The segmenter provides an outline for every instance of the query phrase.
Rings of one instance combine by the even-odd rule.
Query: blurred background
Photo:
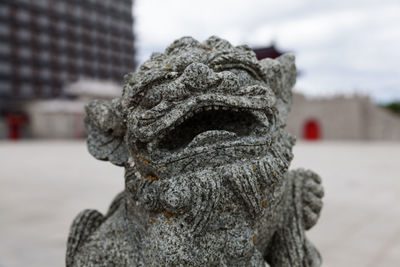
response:
[[[325,205],[319,224],[309,232],[310,238],[320,249],[326,266],[400,266],[400,208],[396,204],[400,199],[400,6],[399,0],[299,1],[249,0],[245,1],[121,0],[0,0],[0,266],[63,266],[68,227],[77,213],[84,208],[95,208],[104,212],[113,196],[123,189],[123,170],[108,163],[99,162],[89,156],[84,143],[85,131],[83,125],[84,105],[93,99],[109,99],[120,96],[124,75],[136,69],[154,52],[161,52],[176,39],[188,35],[202,41],[215,34],[236,45],[247,44],[253,48],[258,58],[275,58],[284,53],[295,53],[298,73],[287,130],[298,138],[293,166],[311,168],[322,176],[326,190]]]

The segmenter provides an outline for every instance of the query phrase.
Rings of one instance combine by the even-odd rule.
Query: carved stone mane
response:
[[[95,210],[85,210],[78,215],[71,226],[66,257],[67,266],[264,266],[266,261],[271,266],[321,266],[321,259],[318,252],[305,236],[305,231],[316,225],[322,206],[323,190],[319,176],[308,170],[287,171],[293,156],[294,138],[284,130],[291,103],[291,90],[295,83],[296,71],[293,55],[284,55],[276,59],[257,60],[253,51],[247,46],[232,46],[229,42],[214,36],[202,43],[190,37],[184,37],[174,42],[163,53],[155,53],[140,68],[138,72],[126,75],[122,97],[109,101],[94,101],[87,105],[85,122],[88,135],[88,150],[95,157],[125,168],[125,190],[114,199],[107,214],[103,215]]]

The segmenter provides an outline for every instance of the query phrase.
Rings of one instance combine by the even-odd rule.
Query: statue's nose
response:
[[[182,75],[182,81],[188,89],[194,90],[198,90],[202,91],[212,87],[217,83],[219,79],[214,71],[204,64],[195,62],[187,66]]]
[[[217,88],[216,89],[217,92],[221,92],[233,94],[240,90],[240,83],[239,79],[237,75],[229,71],[223,71],[219,73],[217,73],[218,78],[220,82]]]

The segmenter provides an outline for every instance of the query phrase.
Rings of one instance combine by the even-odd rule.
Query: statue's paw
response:
[[[126,194],[125,190],[116,195],[112,201],[106,214],[104,217],[105,217],[105,219],[112,216],[118,209],[124,202],[126,198]]]
[[[86,240],[101,224],[104,220],[104,216],[99,212],[95,210],[91,210],[87,209],[79,213],[74,220],[71,226],[70,231],[68,238],[67,245],[66,262],[66,266],[69,267],[73,266],[75,256],[80,248]]]
[[[305,229],[307,230],[314,226],[317,222],[323,205],[322,199],[324,195],[324,191],[321,182],[321,178],[315,173],[311,171],[307,170],[302,173],[303,179],[302,201],[303,203],[303,218]]]

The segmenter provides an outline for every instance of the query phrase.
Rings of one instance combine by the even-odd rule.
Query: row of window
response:
[[[103,16],[93,12],[83,14],[82,16],[76,16],[78,15],[73,13],[74,17],[69,16],[67,21],[64,16],[56,17],[57,23],[57,28],[64,29],[68,23],[70,19],[74,19],[77,23],[80,22],[84,25],[100,25],[104,28],[112,28],[120,30],[126,32],[132,29],[131,21],[129,21],[112,18],[109,16]],[[31,23],[33,17],[41,27],[48,27],[54,20],[53,18],[44,14],[36,14],[24,9],[17,9],[14,15],[16,21],[26,23]]]
[[[51,23],[45,25],[41,25],[41,19],[46,17],[40,16],[37,20],[29,22],[19,21],[9,21],[8,19],[0,17],[0,33],[6,34],[8,35],[15,32],[18,35],[22,37],[26,36],[31,33],[34,33],[38,35],[47,34],[62,36],[67,35],[72,35],[77,38],[82,38],[86,36],[90,38],[106,38],[112,40],[120,40],[131,41],[133,37],[132,23],[125,23],[125,27],[106,26],[99,24],[85,24],[79,22],[84,22],[84,20],[76,21],[72,23],[60,20],[51,20]]]
[[[37,77],[39,76],[31,77],[16,77],[12,79],[2,79],[2,76],[0,74],[0,80],[2,83],[2,87],[8,88],[12,88],[17,87],[22,84],[30,84],[33,86],[39,86],[47,84],[52,84],[57,83],[61,85],[78,79],[78,77],[89,77],[93,79],[107,80],[111,80],[115,81],[119,83],[122,82],[123,74],[112,72],[94,72],[90,70],[86,70],[85,72],[82,72],[72,75],[68,73],[61,75],[46,77]]]
[[[32,39],[36,39],[40,42],[45,45],[53,42],[52,46],[53,45],[57,45],[58,42],[62,45],[67,42],[71,42],[72,44],[79,43],[87,43],[91,46],[98,44],[100,44],[105,47],[107,46],[112,47],[119,50],[130,50],[133,46],[133,34],[124,37],[130,36],[132,38],[120,38],[106,33],[108,32],[88,31],[84,31],[80,33],[77,31],[68,30],[63,32],[58,32],[44,31],[38,32],[30,31],[25,28],[18,28],[12,32],[13,39],[10,39],[10,34],[11,30],[7,32],[3,30],[7,28],[0,24],[0,40],[3,40],[3,42],[16,41],[24,41],[30,43]]]
[[[0,80],[0,96],[5,96],[5,97],[9,96],[28,97],[39,96],[46,97],[55,96],[60,94],[60,89],[62,85],[60,82],[49,82],[38,84],[30,82],[23,82],[16,84],[10,83],[10,81]]]
[[[116,60],[90,61],[81,59],[66,59],[60,60],[57,58],[49,58],[51,59],[46,61],[30,60],[17,60],[0,58],[0,68],[1,72],[10,74],[11,70],[9,66],[23,66],[27,68],[31,68],[31,67],[35,69],[48,68],[54,69],[54,71],[61,71],[64,69],[86,68],[103,69],[116,69],[121,72],[132,71],[134,70],[134,63],[132,59],[127,58],[123,60]]]
[[[22,56],[22,58],[29,58],[33,54],[37,57],[42,58],[45,60],[53,55],[57,57],[62,57],[65,55],[76,57],[91,58],[91,60],[100,59],[117,58],[115,59],[133,58],[132,47],[130,51],[117,50],[105,49],[101,47],[96,46],[90,47],[78,42],[74,47],[69,43],[62,45],[41,45],[35,44],[31,46],[10,44],[6,43],[0,43],[0,56],[7,55],[11,53],[12,50],[17,51],[18,55]]]
[[[85,16],[90,20],[96,21],[99,15],[103,16],[108,15],[118,19],[122,18],[126,19],[132,16],[132,1],[128,0],[123,1],[107,0],[92,1],[88,0],[33,0],[3,0],[3,4],[0,4],[1,14],[8,14],[12,8],[8,8],[11,4],[13,8],[21,8],[38,12],[45,12],[49,10],[56,15],[64,15],[66,14],[76,16],[76,17]],[[24,15],[21,13],[21,19],[24,19]]]
[[[81,72],[90,72],[95,75],[99,74],[106,76],[110,74],[114,75],[123,75],[133,70],[129,66],[123,65],[113,65],[91,64],[87,62],[76,62],[76,64],[43,64],[37,65],[23,64],[15,66],[16,65],[6,64],[0,62],[0,75],[5,78],[9,77],[16,76],[30,77],[37,76],[44,79],[50,78],[51,76],[58,75],[65,77],[77,74]]]
[[[19,58],[28,60],[30,58],[34,57],[47,62],[52,56],[57,57],[58,60],[66,60],[66,58],[79,60],[81,58],[85,58],[89,61],[99,61],[103,62],[108,61],[119,61],[123,62],[126,60],[133,60],[133,47],[127,47],[123,50],[113,50],[97,46],[88,46],[82,43],[61,42],[61,39],[59,44],[42,45],[39,43],[26,43],[20,45],[9,43],[0,43],[0,57],[10,56],[13,50],[16,51],[14,58],[17,54]]]
[[[110,80],[115,81],[119,83],[123,80],[123,76],[119,74],[104,74],[102,75],[99,73],[94,74],[89,72],[84,73],[80,73],[79,75],[72,76],[68,76],[65,80],[63,77],[59,77],[45,80],[43,79],[22,79],[11,81],[13,80],[5,80],[0,78],[0,95],[7,96],[31,97],[34,96],[51,96],[58,95],[61,91],[62,86],[68,82],[72,82],[78,80],[80,77],[85,78],[89,77],[97,79],[106,80]]]
[[[61,65],[48,66],[40,68],[35,68],[29,65],[22,65],[15,69],[11,65],[7,64],[2,64],[0,61],[0,76],[4,78],[10,77],[10,79],[15,75],[23,77],[38,77],[42,79],[49,79],[55,74],[60,76],[62,80],[67,80],[69,76],[75,76],[81,72],[88,72],[93,73],[93,76],[99,75],[102,76],[109,76],[118,75],[122,76],[127,73],[133,70],[126,66],[116,66],[106,65],[108,66],[90,64],[76,65]]]

